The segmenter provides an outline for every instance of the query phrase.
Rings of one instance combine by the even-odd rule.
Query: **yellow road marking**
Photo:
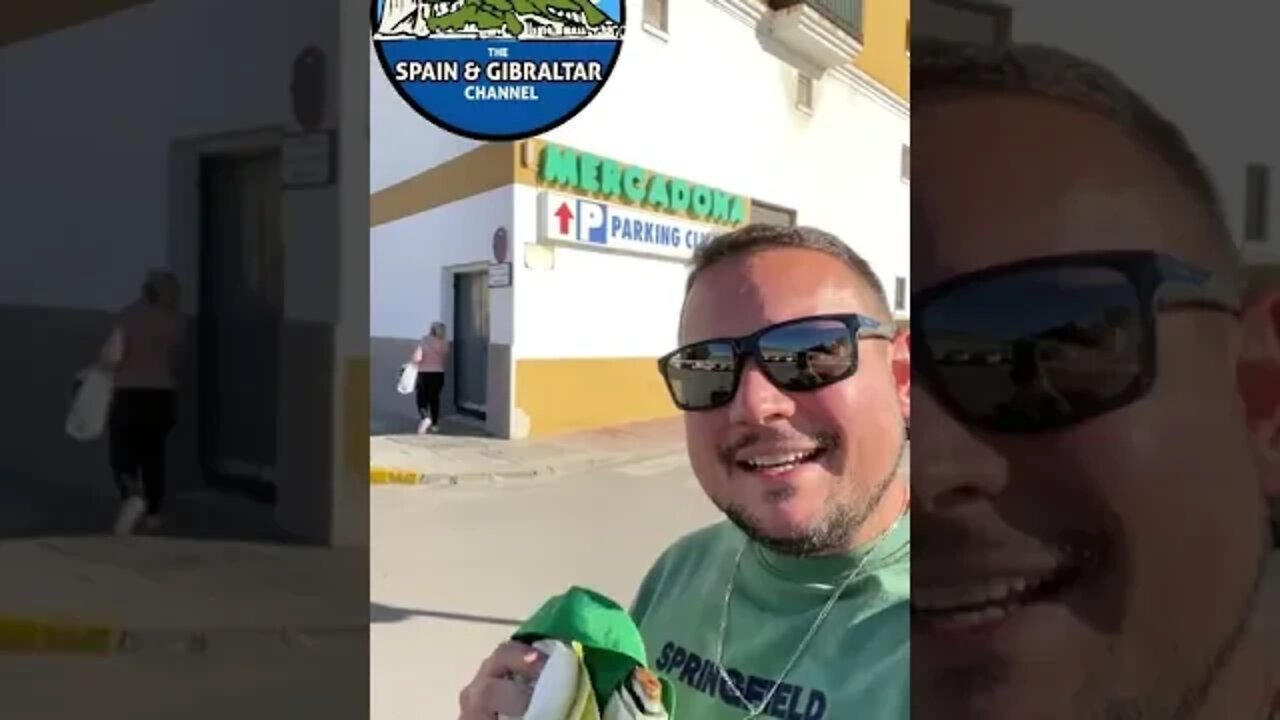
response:
[[[0,653],[111,655],[116,651],[118,632],[109,626],[73,623],[57,623],[45,620],[0,617]]]
[[[371,466],[369,470],[369,476],[370,484],[412,485],[421,483],[424,474],[417,471],[405,469]]]

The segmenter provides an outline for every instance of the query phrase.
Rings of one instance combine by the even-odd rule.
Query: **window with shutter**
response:
[[[809,112],[813,111],[814,79],[803,74],[797,74],[797,83],[796,106],[802,110]]]
[[[755,223],[764,223],[789,227],[795,226],[797,214],[795,210],[754,200],[752,200],[750,210],[750,222]]]
[[[643,19],[644,23],[656,29],[666,32],[669,30],[668,25],[668,0],[644,0],[643,11]]]

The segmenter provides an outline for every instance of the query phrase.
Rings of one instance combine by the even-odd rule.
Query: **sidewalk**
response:
[[[0,653],[104,655],[166,653],[205,655],[229,650],[306,645],[367,631],[368,558],[365,548],[347,550],[150,537],[81,537],[0,541],[0,567],[5,567],[5,580],[0,585]]]
[[[530,440],[505,440],[487,437],[469,436],[448,432],[423,436],[409,435],[373,436],[370,440],[370,482],[374,484],[404,484],[449,485],[468,482],[527,479],[579,472],[596,467],[638,462],[684,452],[684,433],[682,419],[677,417]]]

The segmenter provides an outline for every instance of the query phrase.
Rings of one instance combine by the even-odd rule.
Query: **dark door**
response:
[[[459,273],[454,276],[453,366],[455,404],[460,412],[483,418],[486,412],[489,329],[489,294],[486,272],[473,273]]]
[[[277,411],[280,327],[283,314],[280,155],[275,150],[253,153],[206,156],[201,163],[201,219],[199,349],[199,420],[201,459],[206,478],[214,484],[235,486],[273,497],[277,442]]]

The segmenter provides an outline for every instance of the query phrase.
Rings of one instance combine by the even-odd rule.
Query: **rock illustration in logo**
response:
[[[373,42],[383,70],[404,101],[427,120],[452,133],[479,140],[518,140],[541,134],[568,121],[590,103],[606,83],[620,54],[625,26],[625,0],[374,0],[372,8]]]

